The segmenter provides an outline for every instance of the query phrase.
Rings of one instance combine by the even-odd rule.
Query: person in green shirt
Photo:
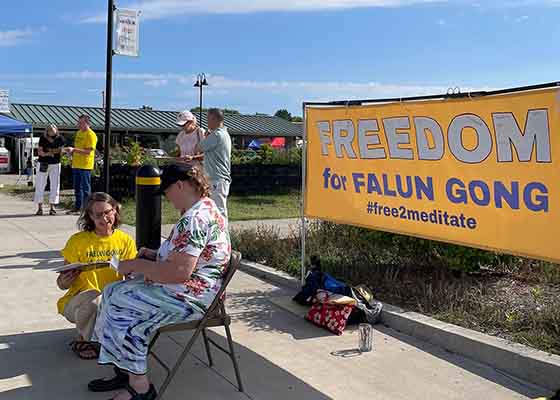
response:
[[[204,171],[210,181],[211,198],[216,204],[218,208],[224,217],[228,218],[227,207],[227,199],[231,182],[231,149],[232,145],[231,138],[226,127],[224,125],[224,114],[222,110],[215,108],[210,108],[207,113],[208,131],[204,139],[197,144],[196,153],[203,153],[203,163]]]

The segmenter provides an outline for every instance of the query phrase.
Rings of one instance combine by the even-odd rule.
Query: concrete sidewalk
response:
[[[212,370],[204,365],[205,358],[199,342],[193,354],[185,362],[166,394],[165,399],[195,398],[200,399],[354,399],[523,399],[536,397],[546,392],[529,384],[512,379],[495,370],[378,325],[374,337],[375,351],[359,355],[354,350],[358,342],[356,329],[350,328],[341,337],[337,337],[308,323],[281,305],[277,300],[292,294],[288,289],[271,285],[240,271],[230,285],[228,306],[233,318],[232,333],[237,346],[240,366],[246,387],[246,394],[238,393],[230,382],[235,382],[231,362],[217,351],[213,353],[216,365]],[[0,324],[0,399],[105,399],[111,395],[89,393],[85,387],[89,380],[110,373],[110,368],[97,366],[94,361],[83,361],[74,356],[68,347],[74,333],[70,324],[56,314],[55,303],[61,292],[55,285],[56,274],[48,269],[63,263],[58,252],[75,229],[76,217],[63,215],[35,217],[33,204],[0,194],[0,303],[3,309]],[[156,350],[168,360],[178,355],[179,345],[188,339],[188,335],[173,334],[163,337]],[[151,377],[157,386],[163,381],[163,371],[155,362],[151,362]],[[224,342],[223,332],[217,328],[210,334],[218,341]]]

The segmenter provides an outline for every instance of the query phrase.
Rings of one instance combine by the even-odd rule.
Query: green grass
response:
[[[235,196],[228,197],[228,205],[229,219],[233,221],[265,219],[272,219],[295,218],[300,216],[300,196],[298,192],[293,194],[269,195]]]
[[[23,195],[27,193],[31,193],[35,192],[33,187],[29,187],[25,185],[17,185],[5,184],[1,189],[0,187],[0,192],[8,194],[19,195]]]
[[[295,218],[299,216],[300,210],[300,196],[298,192],[293,194],[263,195],[239,196],[232,196],[228,197],[228,209],[230,221],[252,220]],[[174,208],[164,197],[162,200],[162,224],[173,224],[177,222],[179,215],[179,211]],[[128,199],[123,202],[123,222],[131,225],[135,225],[136,215],[136,202],[132,199]]]
[[[34,191],[35,191],[34,187],[29,187],[25,185],[4,185],[4,187],[0,188],[1,193],[9,194],[17,197],[23,200],[33,201]],[[73,190],[60,190],[60,202],[58,207],[66,209],[71,209],[74,203],[74,197]],[[45,197],[45,202],[42,207],[45,207],[48,203],[47,195]]]

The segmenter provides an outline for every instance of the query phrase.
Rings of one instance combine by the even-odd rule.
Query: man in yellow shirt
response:
[[[87,199],[91,192],[91,172],[94,167],[94,163],[95,151],[97,143],[97,136],[94,131],[90,128],[90,118],[86,115],[81,115],[78,120],[79,130],[76,134],[74,142],[74,147],[69,147],[68,150],[72,155],[73,184],[75,192],[75,206],[69,213],[79,212],[84,206]]]

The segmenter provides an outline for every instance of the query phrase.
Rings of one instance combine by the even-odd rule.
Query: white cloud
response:
[[[25,89],[24,88],[23,93],[31,95],[40,96],[48,96],[57,94],[57,91],[55,90],[34,89]]]
[[[274,93],[295,93],[324,95],[339,98],[374,97],[401,97],[418,95],[446,93],[449,86],[399,84],[395,83],[365,82],[337,81],[303,81],[275,80],[265,81],[236,79],[221,75],[206,74],[209,85],[204,93],[226,93],[230,90],[237,90],[242,89]],[[196,78],[195,74],[158,73],[116,73],[112,75],[115,80],[141,81],[144,85],[155,87],[162,87],[174,83],[190,88]],[[67,80],[105,80],[105,72],[84,70],[86,71],[62,72],[54,74],[6,75],[0,75],[0,79],[31,79],[50,80],[54,79]],[[489,88],[462,87],[460,91],[465,92],[477,90],[489,90]],[[87,89],[92,92],[102,89]]]
[[[529,19],[529,16],[525,15],[522,16],[515,19],[515,22],[520,23],[525,21]]]
[[[32,36],[34,32],[29,27],[25,29],[17,29],[4,31],[0,31],[0,47],[4,47],[15,46],[27,42]]]
[[[386,7],[401,7],[419,4],[438,3],[445,3],[449,0],[255,0],[251,1],[243,0],[135,0],[120,5],[126,8],[141,9],[143,19],[161,19],[180,15],[213,14],[238,14],[264,12],[277,12],[282,11],[287,12],[321,10],[330,10],[360,8]],[[101,12],[96,15],[83,18],[82,23],[100,23],[106,21],[106,12]]]
[[[270,106],[279,108],[286,107],[296,108],[304,101],[322,101],[391,98],[440,94],[447,93],[449,86],[460,86],[461,92],[484,90],[490,90],[494,88],[482,87],[467,87],[457,83],[441,85],[425,85],[419,84],[378,82],[290,80],[254,80],[238,79],[221,75],[206,74],[209,85],[204,91],[206,104],[231,108],[231,104],[243,102],[242,111],[250,113],[257,111],[272,111],[261,108],[271,99],[279,105]],[[160,109],[175,109],[186,108],[185,104],[198,105],[198,91],[192,87],[196,74],[156,73],[129,73],[123,72],[114,74],[114,84],[121,80],[120,88],[137,95],[130,97],[123,93],[113,93],[114,98],[122,100],[114,104],[120,106],[136,106],[134,101],[148,102]],[[96,104],[100,103],[102,87],[105,76],[104,72],[87,71],[63,72],[55,74],[45,74],[17,75],[24,83],[48,81],[55,88],[76,86],[63,84],[59,82],[78,80],[85,82],[84,92],[90,93],[90,100],[95,98]],[[163,107],[161,101],[164,97],[167,104],[177,104],[177,107]],[[145,90],[146,85],[159,90]],[[0,81],[7,76],[0,74]],[[66,94],[58,90],[61,95]],[[14,74],[8,77],[15,78]],[[99,85],[99,89],[94,88]]]
[[[218,14],[241,14],[263,12],[289,12],[321,10],[335,10],[359,8],[379,8],[402,7],[434,3],[447,4],[469,5],[480,9],[491,8],[514,8],[534,6],[560,6],[560,0],[494,0],[482,2],[475,0],[128,0],[119,5],[125,8],[141,9],[142,13],[142,19],[161,19],[183,15]],[[106,10],[81,19],[81,23],[102,23],[106,21]]]
[[[147,86],[158,88],[164,86],[165,86],[170,82],[166,79],[154,79],[152,80],[148,80],[143,83]]]

